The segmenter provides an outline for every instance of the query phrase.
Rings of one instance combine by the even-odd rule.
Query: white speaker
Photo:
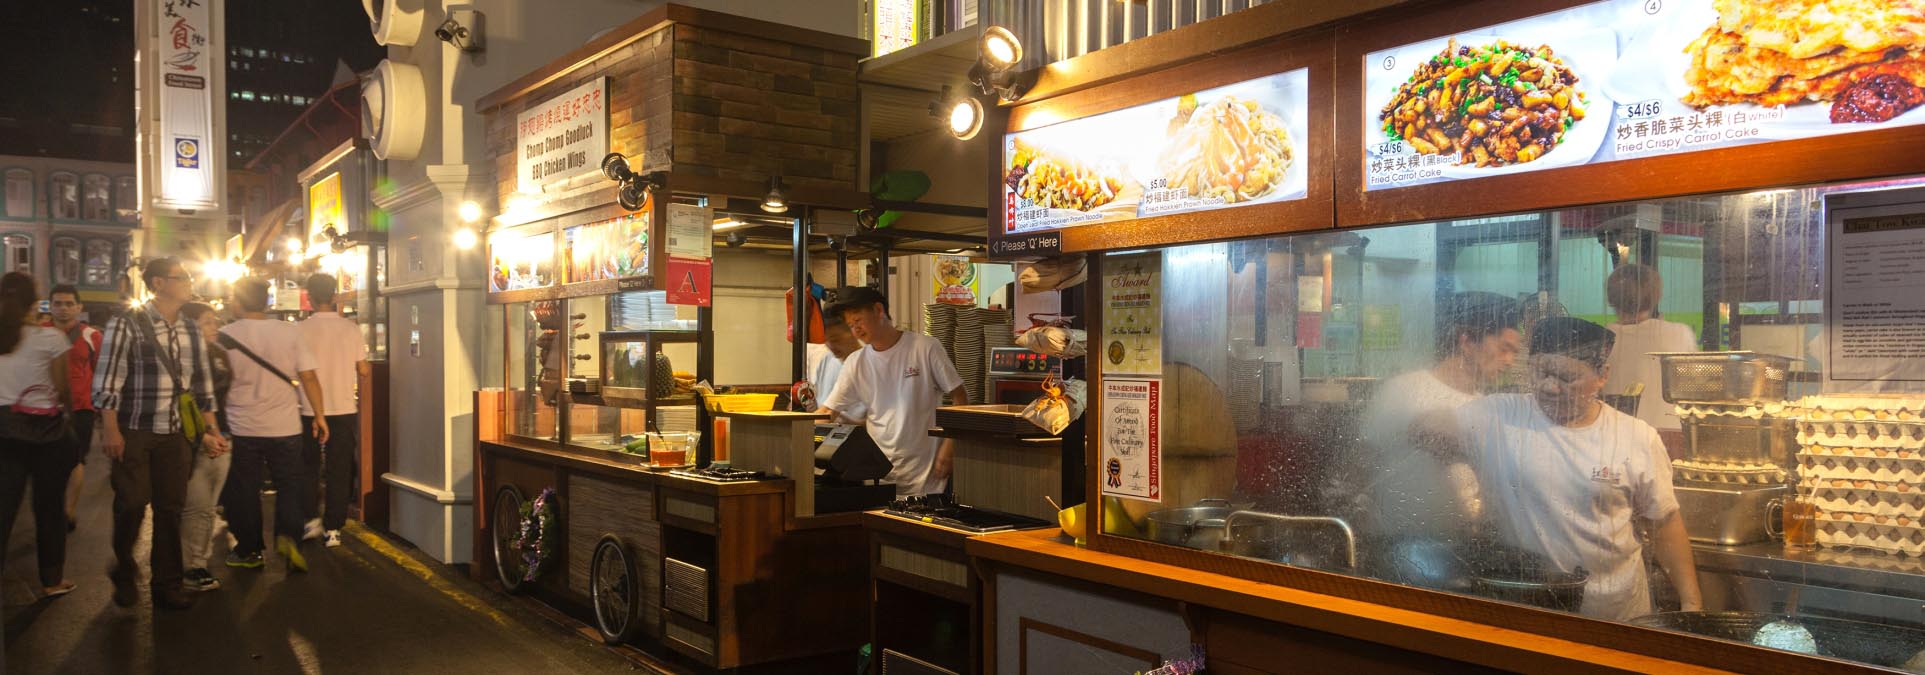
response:
[[[411,160],[418,156],[425,136],[427,109],[423,76],[418,66],[383,59],[362,84],[362,135],[370,140],[374,154],[380,159]]]
[[[377,43],[384,46],[414,46],[419,39],[425,13],[422,4],[423,0],[361,0],[365,12],[369,17],[372,35]]]

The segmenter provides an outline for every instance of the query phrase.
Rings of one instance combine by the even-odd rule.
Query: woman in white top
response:
[[[43,593],[51,597],[72,592],[74,585],[64,580],[64,550],[67,531],[64,500],[67,478],[77,460],[60,411],[70,409],[66,353],[72,344],[59,330],[39,326],[32,311],[38,296],[33,278],[17,271],[0,278],[0,405],[8,408],[6,435],[0,435],[0,551],[9,551],[7,540],[29,481],[33,484],[37,558]],[[15,436],[45,435],[46,439],[24,440]]]
[[[1662,397],[1661,367],[1658,358],[1649,355],[1654,352],[1697,351],[1696,339],[1690,326],[1657,318],[1656,313],[1662,294],[1662,280],[1655,268],[1640,264],[1625,264],[1614,270],[1605,283],[1607,300],[1617,314],[1617,322],[1607,327],[1616,335],[1616,346],[1609,358],[1610,379],[1606,382],[1603,393],[1609,395],[1622,395],[1636,383],[1645,385],[1636,410],[1637,418],[1660,430],[1678,430],[1681,422]]]

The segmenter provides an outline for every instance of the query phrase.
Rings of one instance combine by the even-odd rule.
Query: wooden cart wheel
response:
[[[505,485],[497,490],[492,508],[490,531],[493,539],[493,550],[498,578],[506,592],[517,593],[525,582],[527,565],[516,545],[522,524],[521,509],[524,500],[518,490],[510,485]]]
[[[638,631],[641,581],[629,549],[620,538],[611,534],[603,536],[595,548],[590,567],[591,600],[600,634],[607,644],[616,644],[628,641]]]

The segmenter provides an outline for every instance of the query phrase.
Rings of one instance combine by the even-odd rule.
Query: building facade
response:
[[[131,259],[131,246],[138,227],[138,191],[133,164],[8,155],[0,155],[0,181],[4,181],[4,192],[0,192],[0,247],[4,247],[4,259],[0,259],[0,272],[23,271],[34,275],[45,287],[69,283],[80,289],[90,311],[102,311],[122,299],[122,279]]]

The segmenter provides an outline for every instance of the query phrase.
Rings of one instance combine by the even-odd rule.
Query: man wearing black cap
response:
[[[1467,460],[1477,473],[1497,537],[1507,544],[1545,555],[1565,572],[1585,568],[1590,574],[1580,611],[1592,617],[1623,620],[1653,612],[1646,571],[1632,518],[1647,522],[1655,556],[1668,574],[1686,610],[1699,610],[1701,601],[1691,550],[1672,487],[1669,457],[1656,431],[1648,424],[1601,403],[1598,396],[1610,372],[1606,364],[1615,340],[1610,330],[1577,318],[1557,317],[1537,322],[1530,337],[1531,393],[1491,395],[1427,422],[1425,440],[1440,452]]]
[[[953,405],[969,405],[964,383],[939,342],[930,336],[900,331],[890,322],[884,297],[873,288],[855,287],[842,289],[828,313],[841,317],[864,347],[846,357],[837,385],[824,401],[822,407],[848,423],[863,423],[872,439],[895,465],[888,477],[902,497],[944,492],[950,471],[952,448],[950,441],[929,436],[942,395],[946,393]]]

